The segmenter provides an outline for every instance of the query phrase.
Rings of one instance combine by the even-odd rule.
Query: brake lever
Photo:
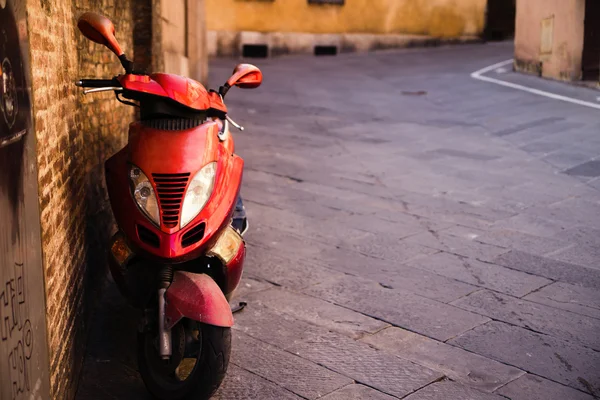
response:
[[[244,127],[238,124],[234,121],[227,115],[226,116],[226,120],[230,123],[236,128],[241,131],[244,131]]]
[[[217,135],[220,141],[225,141],[229,130],[229,122],[227,118],[223,121],[222,125],[221,130],[218,131]]]
[[[100,88],[96,88],[84,90],[83,93],[87,95],[88,94],[92,93],[108,91],[112,91],[119,92],[123,90],[123,88],[121,87],[102,87]]]

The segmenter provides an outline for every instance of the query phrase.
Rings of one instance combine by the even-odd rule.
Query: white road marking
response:
[[[597,109],[600,109],[600,104],[597,104],[581,100],[544,91],[513,83],[500,80],[481,75],[497,68],[500,68],[513,62],[513,58],[497,63],[474,72],[470,76],[474,79],[489,82],[504,86],[542,96],[557,100],[563,101],[579,105]]]

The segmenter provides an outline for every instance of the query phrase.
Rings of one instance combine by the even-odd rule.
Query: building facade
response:
[[[320,47],[329,46],[340,52],[369,50],[443,41],[465,41],[479,38],[485,27],[486,0],[286,0],[206,0],[207,13],[208,47],[209,55],[239,55],[252,50],[257,51],[261,45],[271,55],[302,52],[311,53]]]
[[[31,121],[21,129],[26,135],[13,139],[14,122],[7,127],[0,124],[0,174],[0,185],[3,189],[0,199],[0,245],[0,277],[6,285],[0,289],[1,301],[10,295],[13,302],[0,301],[0,311],[3,322],[10,311],[11,335],[0,341],[0,382],[2,398],[22,399],[37,398],[69,399],[74,397],[83,359],[90,314],[107,273],[105,254],[109,237],[116,229],[108,201],[104,180],[104,161],[125,145],[129,123],[135,119],[135,110],[116,101],[112,92],[85,96],[73,83],[80,78],[108,78],[123,72],[119,62],[109,50],[84,38],[76,28],[76,20],[83,12],[92,11],[105,15],[115,23],[117,39],[138,68],[183,74],[204,82],[207,72],[203,0],[0,0],[0,14],[9,11],[16,17],[15,34],[1,49],[3,53],[18,47],[18,41],[30,43],[21,46],[23,79],[13,78],[15,69],[3,66],[0,70],[2,113],[16,113],[18,93],[28,93],[27,107],[20,105],[18,109]],[[14,371],[3,368],[14,359]],[[10,304],[10,310],[1,307],[3,303]]]
[[[517,10],[515,40],[515,69],[522,72],[530,73],[549,78],[572,81],[582,80],[580,79],[598,81],[598,73],[600,66],[600,1],[594,0],[517,0]]]

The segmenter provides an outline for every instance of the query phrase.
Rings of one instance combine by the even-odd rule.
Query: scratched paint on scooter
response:
[[[172,328],[183,316],[191,319],[216,326],[227,327],[233,326],[233,318],[229,304],[224,296],[217,295],[220,291],[214,280],[204,274],[197,274],[181,271],[176,271],[172,283],[166,294],[167,304],[166,312],[167,320],[167,328]]]

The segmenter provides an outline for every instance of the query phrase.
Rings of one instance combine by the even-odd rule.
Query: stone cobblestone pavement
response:
[[[329,58],[289,57],[257,61],[266,76],[263,87],[254,91],[233,90],[229,96],[230,115],[247,128],[237,135],[236,148],[246,161],[243,195],[250,220],[246,271],[236,299],[249,302],[247,308],[235,317],[232,366],[215,399],[445,399],[582,400],[600,397],[600,160],[600,111],[470,79],[471,72],[511,57],[512,46],[502,43],[344,55]],[[148,399],[136,372],[134,349],[135,323],[130,322],[133,312],[109,285],[94,322],[78,399]],[[220,59],[212,64],[211,81],[214,85],[225,79],[236,61]],[[565,85],[534,79],[526,81],[545,89]],[[569,87],[570,93],[590,95],[589,89]],[[520,79],[504,71],[506,79]]]

